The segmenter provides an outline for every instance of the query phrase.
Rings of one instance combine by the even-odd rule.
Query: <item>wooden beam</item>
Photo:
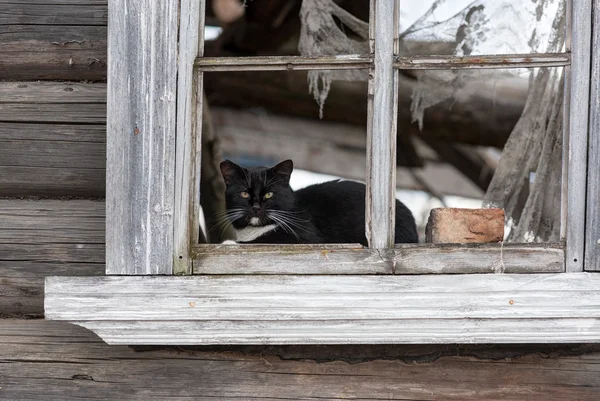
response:
[[[203,245],[193,249],[194,267],[194,274],[283,274],[298,275],[305,274],[328,275],[377,274],[459,274],[492,273],[558,273],[564,271],[564,250],[560,244],[497,244],[421,244],[417,245],[405,244],[396,244],[395,248],[384,254],[373,250],[366,249],[358,244],[336,245],[332,244],[279,246],[267,245]]]
[[[265,165],[278,163],[284,154],[292,157],[297,168],[357,180],[364,182],[366,175],[366,141],[364,128],[346,124],[316,121],[307,119],[246,110],[216,107],[211,107],[211,114],[216,132],[225,157],[241,163],[248,159],[261,160]],[[436,188],[439,193],[446,195],[455,195],[477,199],[483,197],[483,192],[470,182],[455,169],[436,160],[435,152],[417,143],[419,153],[429,157],[423,168],[414,170],[403,167],[396,168],[396,187],[404,189],[427,190],[413,175],[413,171],[430,186]],[[400,155],[407,155],[407,149],[399,139]]]
[[[592,57],[590,99],[589,141],[587,179],[587,201],[585,259],[585,271],[600,271],[600,0],[594,0],[593,8],[594,12],[592,50]]]
[[[106,1],[88,6],[81,6],[86,1],[66,2],[10,2],[3,1],[0,5],[7,11],[0,16],[0,24],[3,30],[0,39],[0,52],[3,56],[0,65],[0,75],[3,79],[22,80],[88,80],[97,81],[106,79],[107,48]],[[23,10],[26,14],[19,14],[19,9]]]
[[[195,225],[199,223],[194,218],[194,199],[198,196],[194,193],[197,189],[195,181],[196,173],[195,158],[197,154],[194,134],[197,112],[197,98],[203,94],[197,94],[198,87],[193,70],[193,62],[198,55],[202,54],[204,19],[206,10],[204,8],[206,1],[184,0],[180,2],[179,19],[177,89],[175,155],[174,217],[173,224],[174,231],[173,242],[173,273],[178,274],[191,273],[191,261],[189,257],[189,248]]]
[[[44,277],[50,275],[80,275],[87,276],[104,274],[105,235],[104,228],[104,201],[78,200],[44,200],[0,199],[0,317],[43,317]]]
[[[517,68],[525,66],[528,68],[535,67],[548,67],[565,66],[570,64],[570,53],[550,53],[546,54],[540,53],[535,55],[527,54],[485,55],[464,56],[458,57],[453,55],[415,56],[397,57],[393,67],[404,70],[442,70],[465,69],[496,69]]]
[[[592,22],[591,0],[574,0],[566,4],[573,6],[571,12],[566,14],[572,18],[568,25],[567,32],[571,31],[571,43],[572,63],[568,77],[570,86],[568,106],[566,109],[568,114],[566,131],[568,136],[566,157],[568,162],[568,184],[567,195],[568,203],[566,237],[567,244],[566,253],[566,266],[568,272],[574,272],[583,271],[586,216],[587,159],[588,145],[588,130],[590,78]]]
[[[503,87],[499,85],[495,91],[479,90],[471,93],[468,98],[454,104],[449,109],[450,101],[430,108],[425,112],[424,127],[422,133],[411,121],[410,110],[411,94],[416,81],[400,74],[399,87],[398,130],[402,133],[409,133],[441,141],[502,148],[522,112],[527,91],[527,85],[518,87],[512,86]],[[245,72],[205,73],[205,88],[210,105],[239,108],[264,108],[275,113],[318,120],[319,108],[312,96],[307,93],[306,72],[270,72]],[[366,127],[367,93],[366,82],[334,82],[324,107],[323,121],[340,122]]]
[[[600,275],[585,273],[542,274],[378,276],[202,276],[180,277],[167,276],[75,277],[47,277],[46,282],[45,319],[70,321],[90,329],[110,344],[148,345],[237,344],[326,344],[477,343],[564,343],[600,342]]]
[[[173,241],[175,186],[175,145],[179,0],[160,1],[140,0],[133,5],[124,0],[111,0],[109,7],[112,16],[109,20],[109,43],[107,133],[107,258],[106,273],[111,274],[171,274],[173,263]]]
[[[287,346],[143,347],[109,346],[88,330],[62,322],[5,319],[0,326],[0,375],[5,378],[1,390],[3,399],[18,401],[32,400],[57,401],[90,399],[91,394],[101,400],[120,399],[146,401],[227,400],[231,401],[292,400],[325,399],[335,401],[347,400],[349,396],[356,399],[420,401],[426,399],[454,399],[464,401],[542,400],[553,401],[596,401],[600,388],[598,369],[600,362],[600,347],[596,345],[436,345]],[[124,364],[128,374],[123,374]]]
[[[2,196],[104,196],[106,153],[106,85],[89,83],[31,82],[0,82],[0,184]]]

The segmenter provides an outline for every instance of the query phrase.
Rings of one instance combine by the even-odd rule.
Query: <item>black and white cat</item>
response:
[[[244,168],[226,159],[219,165],[226,184],[226,215],[235,229],[236,241],[240,243],[302,243],[306,244],[323,243],[360,243],[367,246],[365,234],[365,185],[357,182],[337,180],[309,186],[296,191],[291,190],[289,182],[293,167],[291,159],[284,161],[271,168],[264,167]],[[405,205],[396,199],[395,243],[412,243],[419,242],[414,218]]]

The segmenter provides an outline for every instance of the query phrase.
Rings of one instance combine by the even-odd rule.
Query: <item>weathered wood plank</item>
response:
[[[571,272],[583,271],[586,216],[587,157],[588,147],[588,127],[590,79],[592,20],[591,0],[574,0],[566,4],[572,4],[572,8],[570,25],[571,29],[571,46],[572,62],[570,70],[570,93],[568,126],[567,130],[568,136],[568,185],[567,224],[566,237],[567,241],[566,254],[566,271]]]
[[[386,253],[363,248],[359,245],[295,245],[282,247],[267,245],[203,245],[193,249],[194,265],[194,274],[287,274],[294,275],[313,274],[317,275],[356,274],[459,274],[486,273],[548,273],[564,271],[564,250],[560,244],[499,244],[419,244],[397,244],[396,248]]]
[[[542,275],[452,275],[388,276],[199,276],[177,277],[168,276],[50,277],[46,278],[45,317],[51,320],[67,320],[91,329],[110,344],[301,344],[420,343],[507,343],[600,342],[600,276],[586,273]]]
[[[0,103],[32,103],[36,104],[43,103],[75,104],[88,103],[106,103],[106,84],[102,83],[53,82],[0,82]]]
[[[58,141],[36,140],[5,140],[0,137],[0,166],[25,167],[38,167],[51,169],[55,168],[84,169],[94,169],[99,170],[95,173],[104,175],[104,171],[106,160],[105,143],[101,142]]]
[[[44,277],[48,275],[80,275],[88,276],[104,274],[104,202],[84,200],[42,200],[34,201],[14,199],[10,200],[2,199],[0,203],[0,316],[43,316],[43,295]]]
[[[359,244],[353,245],[331,245],[297,246],[283,246],[211,245],[198,247],[194,251],[193,274],[393,274],[393,258],[385,258],[376,250],[365,249]]]
[[[104,196],[105,178],[105,169],[83,168],[78,169],[70,168],[52,168],[17,166],[0,166],[0,193],[4,196],[20,197],[25,196],[68,196],[93,197]]]
[[[58,25],[5,25],[0,40],[0,52],[3,56],[0,62],[0,74],[4,79],[19,80],[52,80],[56,79],[71,80],[85,80],[100,81],[106,79],[107,44],[107,26]]]
[[[337,56],[303,57],[299,56],[269,56],[237,57],[200,57],[195,60],[194,67],[200,71],[208,72],[211,71],[281,71],[304,70],[326,70],[349,69],[358,69],[371,68],[373,65],[373,58],[369,56],[353,55],[339,55]]]
[[[365,215],[366,225],[365,230],[368,243],[371,248],[379,249],[392,248],[394,244],[396,165],[396,142],[398,98],[398,71],[392,67],[397,23],[395,15],[396,2],[376,1],[374,7],[374,11],[370,23],[370,43],[374,66],[370,71],[368,107],[367,142],[366,210]]]
[[[195,218],[199,212],[193,209],[200,206],[193,201],[197,196],[197,174],[196,143],[197,137],[201,134],[194,135],[196,127],[201,126],[202,114],[197,112],[202,108],[203,91],[202,84],[196,81],[193,69],[193,64],[196,57],[202,54],[204,45],[203,40],[205,5],[204,1],[183,0],[180,5],[180,14],[179,53],[177,84],[177,130],[175,150],[175,197],[173,251],[173,273],[178,274],[192,274],[192,263],[189,254],[191,241],[196,242],[199,237],[197,229],[199,219]]]
[[[397,247],[395,251],[395,274],[446,274],[495,273],[559,273],[564,271],[564,250],[562,244],[499,244],[437,244],[413,246],[406,245],[401,247]]]
[[[82,25],[91,26],[95,25],[102,26],[107,26],[107,0],[94,0],[90,1],[84,0],[34,1],[28,0],[0,0],[0,25]]]
[[[105,181],[106,103],[106,84],[43,82],[0,82],[0,196],[104,196]]]
[[[103,144],[105,153],[106,133],[106,127],[104,124],[100,125],[86,125],[74,123],[64,124],[51,124],[23,122],[24,123],[12,123],[0,122],[0,141],[43,141],[47,142],[50,149],[53,143],[58,142],[80,143]],[[89,153],[90,157],[96,157],[96,155]]]
[[[139,352],[126,346],[108,346],[87,330],[61,322],[37,320],[4,320],[0,329],[0,375],[3,379],[1,392],[3,399],[18,400],[70,401],[88,399],[92,396],[98,399],[122,399],[146,401],[223,400],[345,400],[349,398],[376,400],[403,400],[520,401],[525,399],[555,401],[563,400],[596,401],[599,390],[600,354],[597,347],[589,346],[462,346],[396,346],[260,347],[152,348]],[[127,374],[123,374],[123,365],[127,365]]]
[[[589,145],[587,177],[587,210],[586,219],[585,270],[590,271],[600,271],[600,0],[594,0],[592,54],[591,81],[590,94]]]
[[[106,104],[102,103],[86,103],[75,105],[63,103],[0,103],[0,121],[5,122],[55,123],[60,123],[67,124],[71,123],[92,124],[104,124],[106,120]]]
[[[465,56],[459,57],[452,55],[443,56],[445,55],[398,57],[393,64],[395,68],[406,70],[439,70],[466,69],[496,69],[517,68],[525,66],[528,68],[537,67],[542,67],[565,66],[570,64],[570,54],[566,53],[539,53],[534,55],[528,54],[484,55]]]
[[[171,274],[173,263],[173,228],[175,192],[175,145],[179,3],[175,0],[161,1],[141,0],[131,3],[124,0],[111,0],[109,4],[109,45],[107,135],[107,274]]]

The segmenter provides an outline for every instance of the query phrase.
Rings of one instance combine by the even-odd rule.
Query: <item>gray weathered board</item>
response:
[[[5,317],[23,316],[32,317],[43,317],[44,276],[92,276],[104,274],[105,237],[104,232],[104,201],[76,200],[40,200],[0,199],[0,316]]]
[[[106,80],[107,42],[107,0],[92,0],[28,1],[0,0],[0,24],[2,31],[0,38],[0,53],[2,57],[0,64],[0,75],[1,79],[22,80],[54,79],[69,80]]]
[[[589,110],[590,114],[589,127],[589,154],[588,164],[586,232],[586,242],[585,269],[589,271],[600,271],[600,0],[594,0],[594,10],[591,77],[592,77],[590,92],[590,103]]]
[[[111,274],[171,274],[173,263],[173,234],[175,175],[175,145],[179,4],[177,0],[154,1],[146,0],[131,2],[123,0],[110,0],[109,38],[107,112],[107,198],[107,250],[106,273]]]
[[[269,347],[260,346],[216,347],[132,347],[107,345],[86,329],[65,323],[40,320],[3,320],[0,326],[0,399],[18,401],[130,400],[135,401],[212,401],[369,400],[421,401],[425,400],[496,401],[542,400],[547,401],[597,401],[600,390],[600,347],[592,345],[539,345],[532,346],[510,345],[429,345],[291,346]]]
[[[564,251],[560,244],[498,244],[412,244],[396,245],[395,249],[388,251],[366,249],[359,245],[293,245],[283,246],[261,245],[205,245],[193,249],[194,260],[193,269],[195,274],[311,274],[324,275],[347,274],[443,274],[494,273],[558,273],[564,271]]]
[[[398,72],[392,65],[395,49],[398,19],[396,13],[397,3],[389,1],[371,2],[369,30],[369,41],[370,51],[373,55],[373,67],[370,71],[368,88],[367,155],[365,229],[366,237],[370,247],[376,249],[391,248],[394,243],[396,164],[397,118],[398,98]]]
[[[106,139],[106,84],[51,82],[0,82],[0,196],[103,196],[105,191]]]
[[[177,133],[176,138],[174,203],[173,272],[190,274],[192,269],[189,249],[192,237],[199,238],[199,224],[190,221],[199,222],[199,219],[191,219],[190,216],[197,216],[200,207],[193,201],[199,197],[198,183],[200,178],[196,173],[200,161],[195,159],[200,156],[202,152],[197,152],[197,137],[193,134],[197,127],[197,114],[202,105],[197,103],[198,99],[202,99],[203,95],[193,72],[193,67],[196,57],[203,52],[204,17],[206,12],[204,1],[184,0],[180,2],[179,41],[177,87],[177,121],[176,125]]]
[[[588,128],[590,77],[590,53],[592,28],[592,19],[591,0],[574,0],[571,15],[572,20],[569,25],[571,29],[571,43],[572,64],[570,68],[570,89],[568,101],[568,125],[566,129],[568,136],[567,152],[562,156],[567,158],[568,173],[567,192],[567,214],[566,222],[567,226],[566,235],[567,242],[566,251],[566,270],[570,272],[583,271],[586,215],[587,160],[588,146]]]
[[[409,276],[197,276],[179,277],[156,276],[68,277],[47,277],[46,282],[45,317],[51,320],[66,320],[89,328],[110,344],[325,344],[430,343],[529,343],[600,342],[600,275],[586,273],[565,273],[542,275],[431,275]]]

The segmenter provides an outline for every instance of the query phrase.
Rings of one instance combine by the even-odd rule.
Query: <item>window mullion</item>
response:
[[[585,207],[587,176],[587,137],[588,127],[590,68],[591,36],[591,0],[572,0],[568,5],[571,9],[570,25],[572,62],[570,70],[570,94],[568,112],[567,135],[568,139],[567,160],[567,187],[566,252],[566,272],[575,272],[583,270],[585,233]]]
[[[378,249],[391,248],[394,244],[396,169],[396,142],[398,71],[393,67],[394,55],[394,39],[397,23],[394,1],[388,0],[373,0],[371,7],[370,35],[371,51],[374,56],[374,65],[369,74],[369,90],[367,152],[366,234],[370,247]]]
[[[600,1],[595,1],[593,13],[594,17],[593,25],[592,52],[592,68],[590,101],[589,142],[588,177],[587,200],[586,231],[585,258],[585,269],[589,271],[600,271],[600,157]]]

